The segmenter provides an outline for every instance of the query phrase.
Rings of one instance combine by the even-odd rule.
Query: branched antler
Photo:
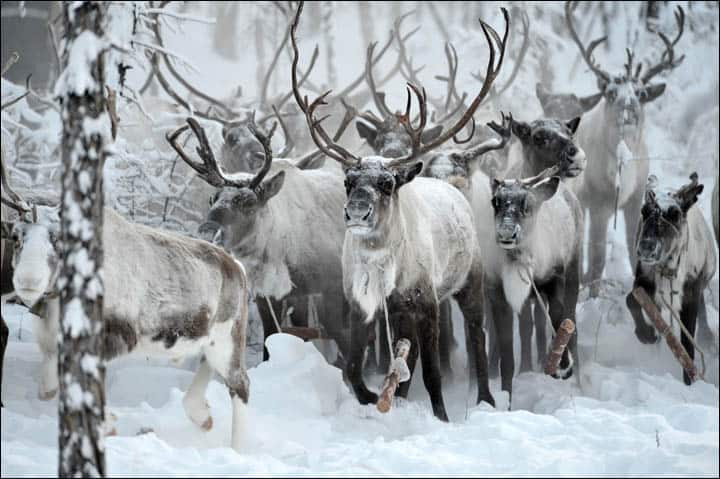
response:
[[[587,49],[583,45],[577,33],[573,24],[573,16],[574,2],[568,0],[565,4],[565,17],[567,26],[573,40],[578,47],[586,63],[593,72],[603,83],[610,83],[610,75],[595,64],[592,54],[596,47],[607,40],[607,36],[602,37],[591,42]]]
[[[686,55],[682,55],[677,59],[675,59],[674,47],[680,39],[684,31],[684,22],[685,16],[683,8],[679,6],[675,12],[676,23],[678,28],[678,32],[675,38],[671,41],[661,32],[657,32],[659,36],[665,45],[666,49],[661,58],[661,61],[648,69],[641,79],[642,83],[646,84],[655,76],[663,71],[676,68],[684,59]]]

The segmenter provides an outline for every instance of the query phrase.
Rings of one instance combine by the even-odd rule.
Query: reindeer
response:
[[[717,269],[717,258],[712,244],[712,234],[699,208],[694,206],[705,186],[698,183],[697,173],[690,175],[690,182],[676,190],[659,190],[657,178],[653,175],[648,178],[636,245],[637,259],[633,289],[641,286],[659,307],[664,303],[677,314],[690,335],[694,337],[697,317],[706,317],[706,307],[703,292]],[[657,343],[660,339],[653,325],[644,319],[641,307],[633,295],[627,294],[626,304],[635,322],[635,333],[640,342],[647,344]],[[683,333],[681,342],[691,359],[694,359],[694,346],[690,338]],[[684,384],[691,385],[691,379],[685,371],[683,375]]]
[[[576,191],[583,206],[588,212],[590,224],[589,249],[589,269],[585,279],[590,285],[591,296],[598,296],[599,282],[604,270],[607,229],[609,220],[615,210],[622,209],[626,226],[626,241],[632,265],[635,253],[632,247],[639,218],[643,195],[643,185],[648,175],[649,167],[644,131],[644,105],[660,97],[665,89],[665,83],[651,83],[652,79],[663,71],[675,69],[685,57],[676,58],[673,48],[683,34],[684,12],[679,6],[676,15],[678,33],[672,42],[663,33],[657,32],[666,47],[660,62],[646,69],[641,77],[642,64],[633,65],[633,54],[628,50],[624,73],[612,76],[595,63],[592,56],[594,49],[608,38],[604,37],[594,41],[586,49],[579,38],[574,27],[571,1],[565,3],[566,22],[571,35],[587,64],[596,77],[598,86],[603,98],[599,105],[588,113],[577,133],[579,142],[593,161],[589,162],[588,169]]]
[[[277,331],[271,299],[276,300],[320,293],[324,296],[319,318],[329,337],[335,340],[343,357],[348,358],[349,346],[347,318],[350,311],[343,295],[341,261],[344,232],[341,203],[344,196],[341,178],[332,172],[318,169],[303,170],[287,160],[273,160],[270,142],[274,129],[266,135],[252,121],[247,125],[264,149],[263,167],[255,174],[239,173],[228,176],[219,165],[203,130],[194,118],[189,118],[186,125],[168,135],[167,139],[180,156],[206,182],[219,190],[213,199],[207,220],[200,228],[202,236],[219,244],[236,257],[246,266],[258,308],[260,312],[266,337]],[[183,150],[178,141],[179,135],[190,127],[200,144],[197,150],[202,162],[191,159]],[[266,179],[273,166],[273,175]]]
[[[439,320],[439,303],[454,296],[463,312],[475,354],[479,401],[495,404],[489,389],[483,328],[482,268],[471,208],[461,193],[450,185],[439,180],[417,177],[424,165],[417,158],[453,138],[465,125],[487,94],[496,75],[494,39],[500,38],[492,28],[481,20],[481,26],[491,50],[486,82],[462,118],[434,140],[424,144],[422,138],[427,122],[427,101],[425,92],[413,84],[408,83],[408,104],[401,123],[412,140],[410,154],[392,159],[381,156],[357,157],[331,139],[315,115],[317,107],[324,104],[329,92],[310,102],[299,93],[297,68],[299,60],[296,32],[303,6],[300,2],[291,31],[291,40],[294,52],[292,77],[295,100],[305,115],[311,137],[322,151],[344,167],[347,200],[343,213],[346,229],[343,251],[343,281],[345,294],[351,306],[350,331],[350,355],[347,368],[348,377],[360,404],[377,403],[378,395],[367,388],[361,374],[369,326],[378,312],[386,312],[396,338],[405,337],[412,343],[408,360],[411,374],[419,354],[422,360],[424,382],[430,396],[434,415],[444,421],[448,420],[444,404],[438,353]],[[420,105],[419,125],[413,128],[410,118],[410,101],[413,93]],[[396,393],[406,398],[410,382],[404,382]]]
[[[587,96],[579,97],[573,93],[569,94],[557,93],[553,93],[548,90],[540,83],[536,83],[536,95],[546,118],[569,119],[581,116],[593,109],[599,103],[603,96],[602,92]]]
[[[579,289],[583,217],[580,205],[574,194],[561,183],[560,178],[546,173],[524,180],[492,180],[492,205],[494,212],[495,246],[486,256],[490,261],[486,265],[486,291],[499,342],[502,389],[511,393],[514,369],[512,313],[527,314],[527,300],[533,290],[548,299],[549,314],[553,328],[557,329],[564,318],[575,320],[575,310]],[[573,334],[569,350],[563,353],[558,376],[564,379],[570,377],[577,362],[577,333]]]
[[[213,370],[222,377],[230,393],[233,411],[231,446],[240,451],[249,392],[249,380],[245,367],[245,349],[249,286],[244,267],[221,249],[205,241],[189,238],[128,222],[110,208],[103,210],[103,238],[104,259],[103,272],[104,298],[102,331],[104,361],[133,352],[145,355],[157,355],[176,359],[201,354],[205,357],[183,400],[185,411],[192,422],[206,430],[212,428],[212,418],[204,396]],[[44,313],[36,335],[43,357],[40,399],[51,399],[57,391],[57,344],[60,304],[56,283],[60,265],[59,231],[60,227],[59,208],[29,204],[10,188],[3,174],[3,189],[10,199],[9,204],[21,213],[21,218],[12,224],[3,223],[3,232],[9,232],[14,243],[12,280],[16,294],[29,307],[43,306]]]

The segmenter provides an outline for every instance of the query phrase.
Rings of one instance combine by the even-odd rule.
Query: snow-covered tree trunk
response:
[[[101,330],[102,322],[103,288],[100,272],[103,263],[102,232],[103,193],[102,172],[105,159],[109,121],[104,94],[103,56],[107,46],[103,38],[108,2],[65,2],[63,8],[65,27],[65,50],[67,62],[56,87],[56,93],[61,95],[63,124],[62,151],[61,267],[58,282],[61,306],[61,325],[59,352],[59,477],[105,476],[105,465],[103,431],[105,396]]]

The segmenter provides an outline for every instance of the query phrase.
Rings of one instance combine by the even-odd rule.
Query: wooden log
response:
[[[400,376],[398,371],[394,369],[386,376],[384,381],[381,394],[376,405],[377,409],[382,413],[386,413],[390,410],[395,392],[400,382]],[[411,345],[410,340],[401,337],[396,344],[395,355],[396,359],[401,359],[406,362]]]
[[[555,375],[557,371],[564,352],[571,337],[575,330],[575,324],[571,319],[567,318],[562,321],[556,333],[550,352],[547,357],[544,368],[544,372],[549,375]]]
[[[645,311],[652,321],[660,335],[665,337],[665,341],[673,354],[693,382],[697,379],[697,369],[693,361],[689,356],[682,344],[674,334],[666,321],[662,318],[660,309],[655,304],[644,289],[640,286],[631,291],[634,297]]]
[[[282,333],[290,334],[298,337],[306,341],[317,339],[325,339],[326,337],[323,333],[323,331],[319,328],[301,327],[295,326],[282,327]]]

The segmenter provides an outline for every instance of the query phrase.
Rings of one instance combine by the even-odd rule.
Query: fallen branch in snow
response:
[[[19,60],[20,56],[18,52],[13,52],[8,60],[3,67],[0,76],[4,76],[15,63]]]
[[[675,357],[689,376],[691,381],[695,381],[697,377],[697,369],[692,360],[681,343],[673,333],[670,327],[662,317],[659,309],[642,287],[637,287],[631,292],[653,322],[660,335],[664,336],[667,344]]]
[[[386,413],[390,410],[395,392],[400,383],[410,379],[406,363],[411,344],[408,339],[402,338],[397,341],[395,352],[395,361],[390,373],[385,378],[381,394],[376,405],[377,409],[382,413]],[[398,367],[399,364],[404,364],[404,370]]]
[[[547,357],[544,369],[545,374],[552,376],[556,374],[562,357],[567,345],[575,330],[575,324],[571,319],[567,318],[562,321],[562,322],[556,332],[550,352]]]

